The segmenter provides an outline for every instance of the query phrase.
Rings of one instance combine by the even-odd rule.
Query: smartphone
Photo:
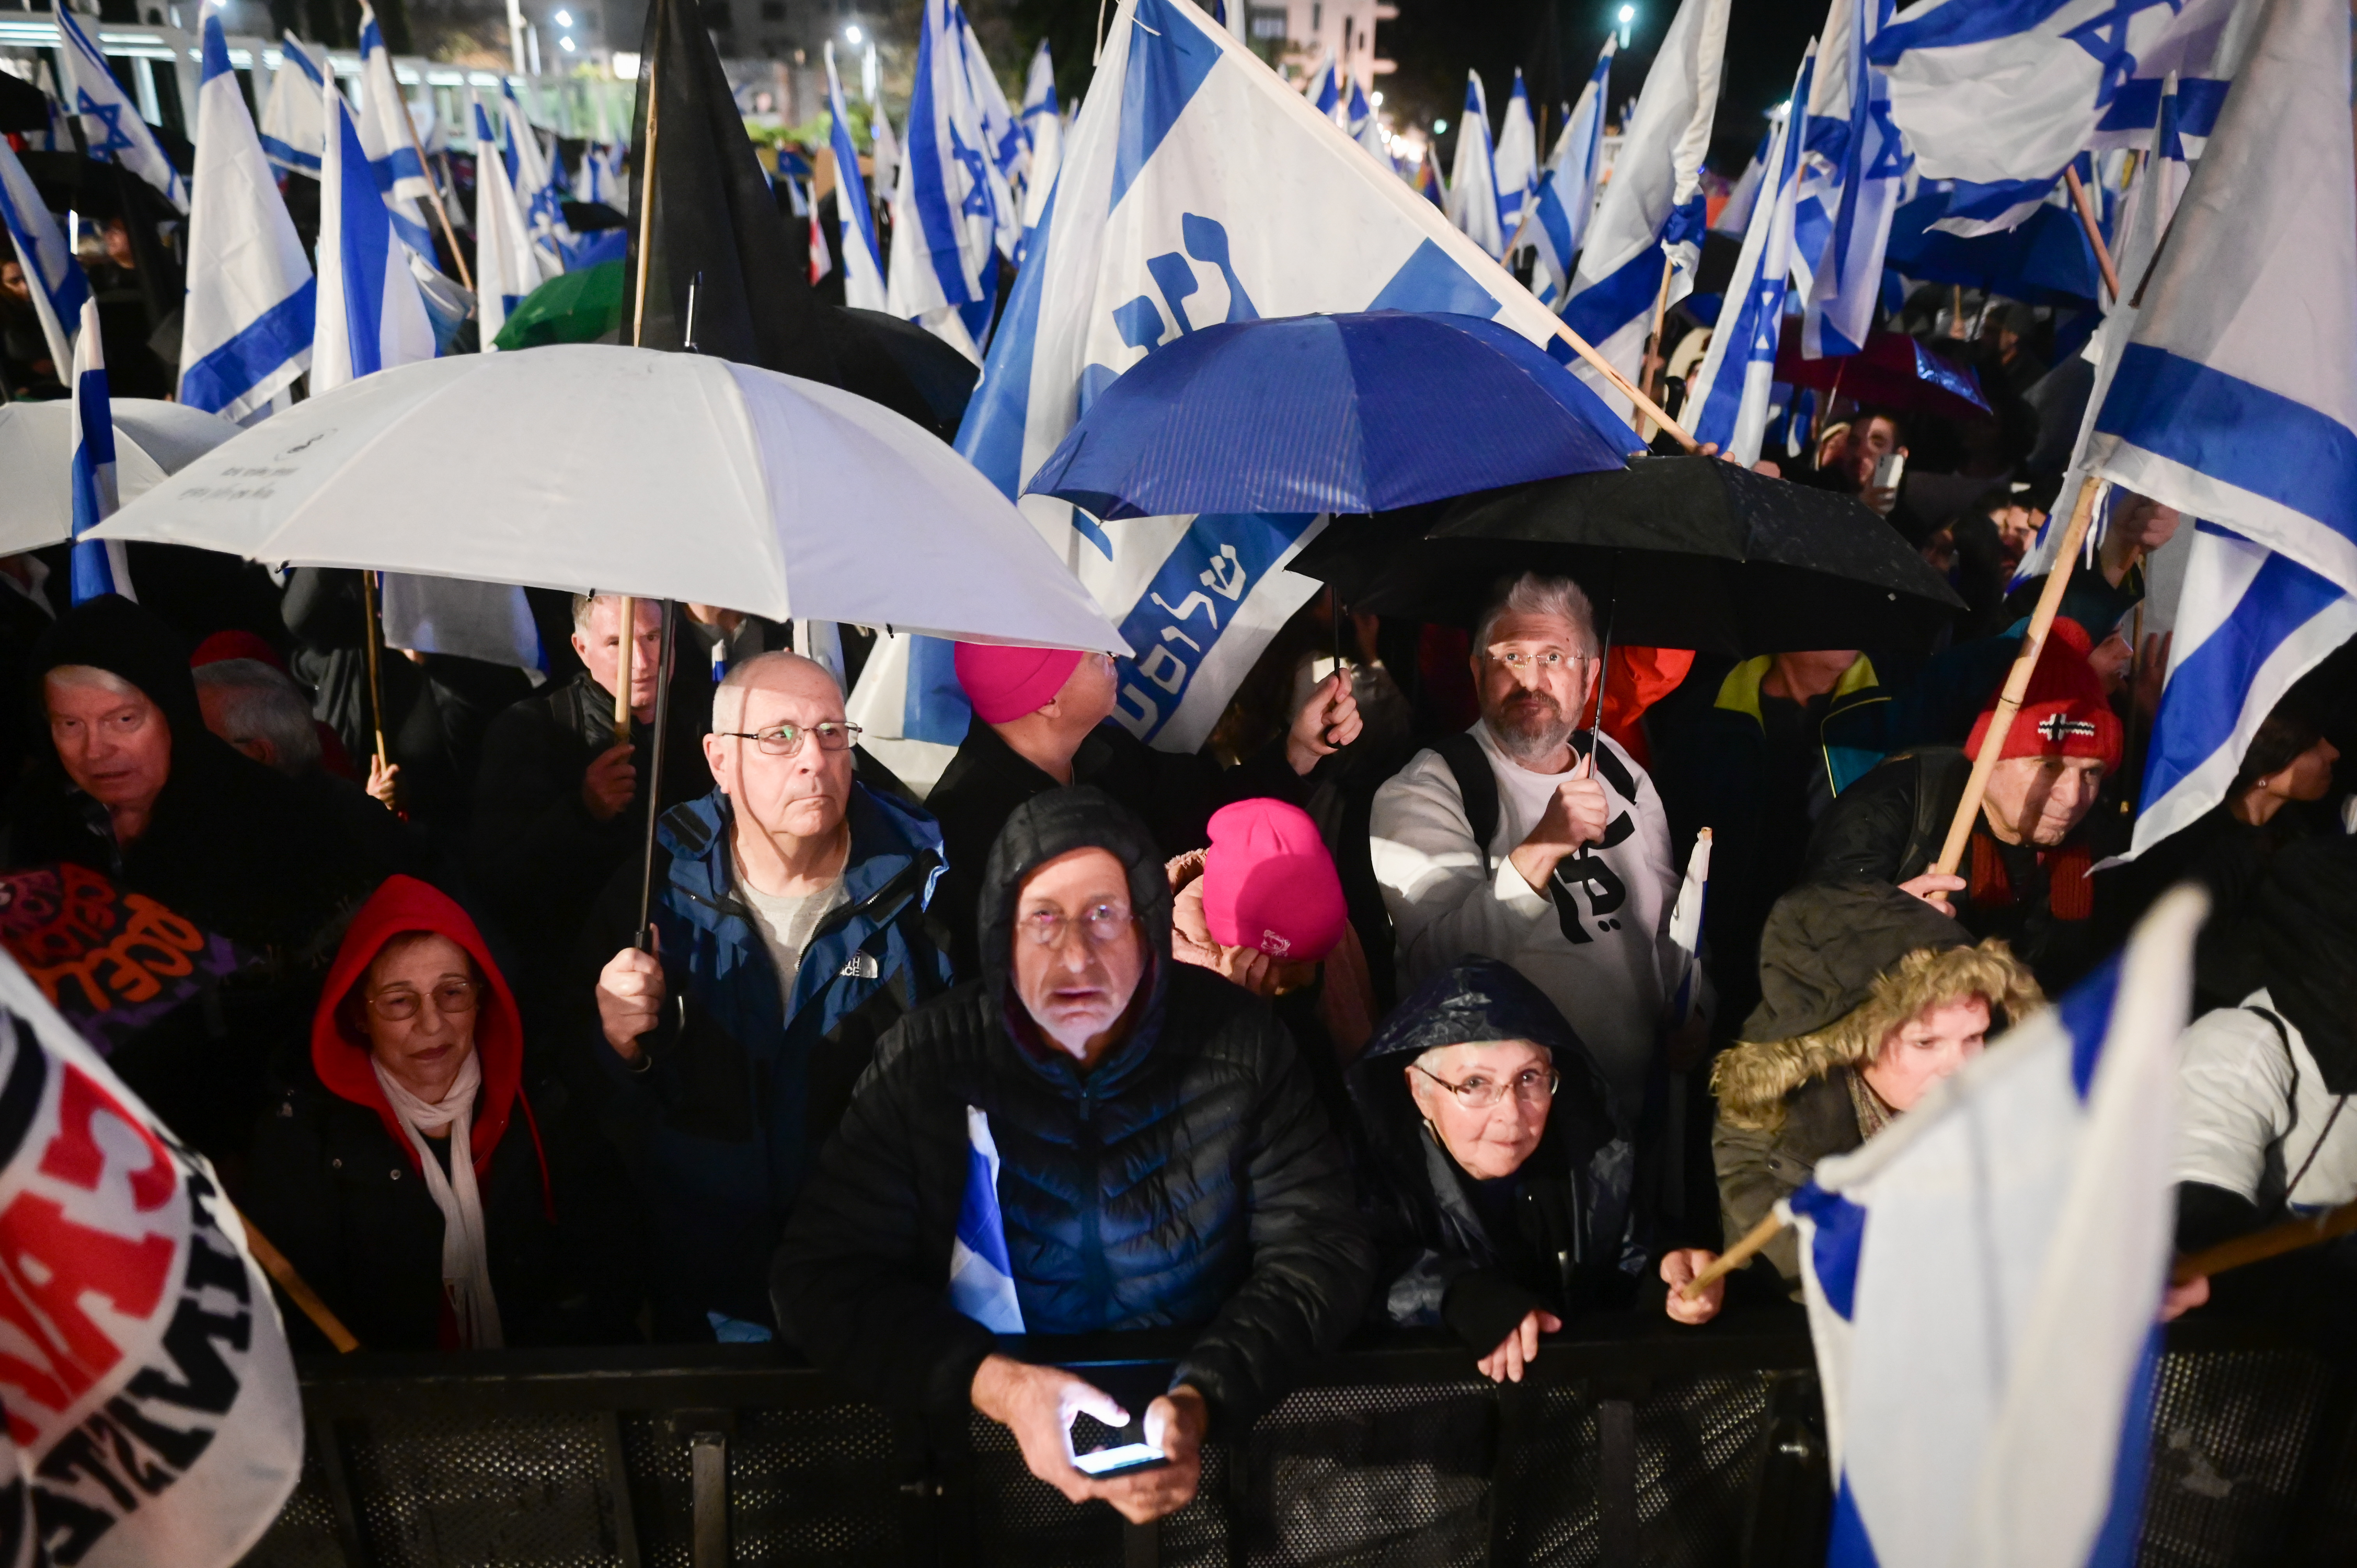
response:
[[[1074,1466],[1092,1477],[1103,1478],[1166,1466],[1170,1462],[1159,1447],[1138,1441],[1074,1455]]]
[[[1905,467],[1906,456],[1903,452],[1892,451],[1882,456],[1877,462],[1872,481],[1872,488],[1887,489],[1894,489],[1900,484]]]

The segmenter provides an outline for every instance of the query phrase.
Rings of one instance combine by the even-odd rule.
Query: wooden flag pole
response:
[[[632,681],[635,643],[635,597],[625,594],[619,597],[618,623],[619,637],[612,721],[616,744],[627,744],[630,738],[632,710],[630,695]]]
[[[429,199],[459,273],[459,282],[471,293],[475,287],[463,252],[459,246],[429,164],[404,98],[401,105],[401,117],[412,148],[426,178]],[[427,83],[426,90],[430,99],[433,90]]]
[[[2313,1219],[2292,1218],[2260,1230],[2239,1236],[2191,1254],[2179,1256],[2171,1269],[2171,1283],[2179,1284],[2288,1253],[2357,1231],[2357,1201],[2339,1207]]]
[[[285,1257],[242,1213],[237,1216],[244,1230],[248,1248],[253,1258],[340,1353],[349,1354],[360,1348],[360,1343]]]
[[[1968,843],[1990,777],[1999,758],[2084,542],[2090,524],[2098,490],[2104,481],[2091,478],[2083,481],[2069,524],[1977,755],[1940,856],[1929,870],[1953,875]]]
[[[1667,289],[1674,271],[1674,264],[1665,255],[1661,279],[1652,314],[1645,355],[1641,363],[1641,380],[1645,392],[1659,399],[1667,360],[1661,341],[1665,318]],[[1638,433],[1641,439],[1650,441],[1652,431],[1647,427],[1653,423],[1649,419],[1641,424]]]
[[[361,574],[364,607],[364,649],[375,757],[381,769],[390,765],[385,736],[380,661],[382,630],[376,592],[376,573],[365,570]]]
[[[632,329],[632,346],[643,346],[644,317],[650,270],[651,225],[659,111],[658,76],[662,18],[659,18],[656,35],[657,48],[649,52],[643,68],[646,94],[645,167],[639,171],[641,187],[638,213],[637,260]]]
[[[1695,1300],[1711,1284],[1745,1265],[1778,1235],[1788,1223],[1780,1212],[1772,1212],[1723,1254],[1699,1273],[1679,1293],[1683,1299]]]
[[[2121,298],[2121,285],[2113,260],[2098,226],[2091,197],[2079,177],[2075,165],[2066,166],[2063,178],[2086,237],[2095,255],[2104,285],[2115,303]]]
[[[1688,454],[1699,453],[1699,443],[1651,397],[1638,388],[1557,317],[1552,318],[1555,333],[1582,359],[1598,372],[1622,395],[1630,399],[1640,413],[1674,437]]]

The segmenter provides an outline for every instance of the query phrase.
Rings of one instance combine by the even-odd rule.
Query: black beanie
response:
[[[42,680],[49,671],[63,666],[87,666],[107,671],[137,687],[162,710],[180,744],[207,732],[188,661],[188,650],[174,629],[149,611],[120,595],[106,595],[86,601],[59,617],[36,642],[27,669],[36,714],[42,712]]]

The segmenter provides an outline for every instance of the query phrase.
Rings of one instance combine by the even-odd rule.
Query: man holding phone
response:
[[[1372,1284],[1374,1256],[1354,1203],[1344,1156],[1293,1043],[1261,998],[1170,955],[1171,897],[1159,849],[1144,824],[1097,789],[1078,786],[1035,796],[1016,808],[983,869],[978,926],[984,975],[895,1024],[803,1195],[777,1254],[770,1283],[779,1316],[812,1359],[853,1380],[887,1405],[946,1413],[968,1405],[1010,1428],[1032,1473],[1076,1502],[1102,1498],[1135,1522],[1163,1517],[1193,1499],[1206,1435],[1243,1430],[1358,1323]],[[994,1331],[1037,1336],[1162,1328],[1192,1334],[1168,1381],[1112,1449],[1077,1454],[1071,1428],[1080,1415],[1127,1428],[1134,1411],[1081,1377],[1002,1353]],[[951,1283],[981,1254],[1001,1285],[992,1309],[979,1312]]]

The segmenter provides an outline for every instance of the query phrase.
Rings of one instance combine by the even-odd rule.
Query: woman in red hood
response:
[[[515,1001],[472,920],[454,901],[425,882],[393,875],[360,909],[339,948],[314,1017],[308,1079],[286,1090],[258,1133],[244,1209],[367,1348],[496,1348],[509,1344],[609,1342],[630,1337],[625,1205],[612,1164],[594,1143],[570,1135],[560,1090],[552,1086],[529,1101],[522,1087],[524,1045]]]

